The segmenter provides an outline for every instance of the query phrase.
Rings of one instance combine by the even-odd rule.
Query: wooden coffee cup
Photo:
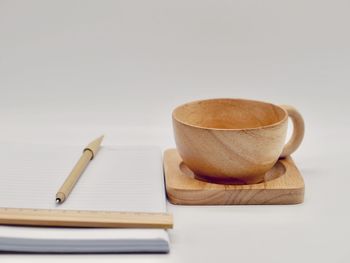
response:
[[[177,149],[185,164],[195,173],[197,178],[203,180],[215,183],[232,184],[249,184],[263,181],[265,173],[272,168],[279,158],[283,158],[293,153],[301,144],[304,134],[304,122],[302,117],[295,108],[288,106],[280,106],[258,101],[239,99],[210,99],[187,103],[176,108],[172,115],[174,132]],[[292,137],[285,146],[288,122],[288,115],[291,119],[294,127]]]

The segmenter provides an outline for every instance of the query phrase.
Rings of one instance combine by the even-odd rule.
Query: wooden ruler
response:
[[[41,226],[51,226],[74,227],[88,227],[111,228],[158,228],[167,229],[173,227],[173,219],[171,214],[165,213],[127,212],[115,212],[76,210],[65,210],[33,209],[5,208],[0,208],[0,224],[5,225],[18,225]]]

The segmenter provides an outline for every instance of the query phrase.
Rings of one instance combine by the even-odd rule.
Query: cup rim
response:
[[[172,118],[178,122],[184,125],[195,128],[208,130],[221,131],[235,131],[252,130],[256,130],[268,128],[272,128],[279,125],[284,122],[288,119],[288,112],[283,107],[276,105],[272,103],[256,100],[249,99],[235,98],[212,98],[210,99],[201,99],[188,102],[182,104],[176,107],[172,112]],[[219,100],[241,101],[258,103],[271,105],[282,110],[284,113],[284,117],[280,120],[277,122],[267,125],[260,126],[256,127],[238,128],[222,128],[206,127],[190,124],[192,123],[185,122],[177,118],[176,119],[175,113],[177,110],[187,105],[189,105],[201,102],[208,101],[221,101]]]

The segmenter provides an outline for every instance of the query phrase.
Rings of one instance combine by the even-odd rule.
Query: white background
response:
[[[350,121],[349,91],[350,85],[350,1],[329,1],[317,0],[273,1],[244,0],[228,1],[216,0],[140,1],[0,1],[0,141],[83,144],[101,133],[106,135],[105,144],[155,144],[165,148],[174,147],[171,123],[171,111],[176,105],[196,99],[218,97],[241,97],[293,105],[303,114],[306,124],[306,134],[303,145],[293,156],[305,179],[306,187],[305,204],[292,206],[251,206],[187,207],[168,205],[175,218],[175,228],[170,231],[171,253],[167,255],[22,255],[0,254],[0,261],[72,262],[115,261],[136,262],[142,261],[159,262],[214,262],[350,262],[349,244],[350,222],[349,196],[350,178],[348,166],[350,155],[349,147]]]

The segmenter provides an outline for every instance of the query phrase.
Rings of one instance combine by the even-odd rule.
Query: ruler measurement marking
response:
[[[55,210],[45,209],[15,208],[0,208],[0,224],[13,225],[59,226],[84,227],[109,227],[126,228],[130,227],[139,228],[172,228],[173,224],[172,215],[165,213],[137,212],[126,212],[104,211],[76,210],[63,210],[59,209]]]

